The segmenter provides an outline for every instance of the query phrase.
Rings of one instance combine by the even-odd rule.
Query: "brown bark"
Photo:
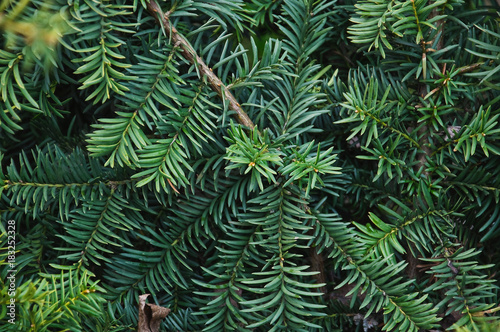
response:
[[[413,255],[411,250],[407,250],[408,252],[406,256],[406,261],[408,264],[405,269],[409,279],[417,279],[418,275],[418,267],[420,263],[418,259],[418,258]],[[414,248],[414,253],[416,250],[415,245],[414,247],[412,243],[412,245]]]
[[[325,269],[323,256],[317,252],[315,247],[310,247],[309,250],[309,258],[311,266],[311,270],[313,271],[320,272],[315,276],[316,278],[316,283],[321,284],[326,284],[323,286],[319,287],[320,292],[324,294],[323,295],[324,297],[327,293],[326,282],[327,282],[325,274]]]

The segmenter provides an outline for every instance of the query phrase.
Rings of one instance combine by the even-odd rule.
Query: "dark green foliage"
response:
[[[500,217],[500,59],[500,16],[490,4],[470,1],[353,1],[349,0],[225,1],[186,0],[157,2],[168,18],[158,19],[148,1],[62,0],[31,2],[1,1],[0,99],[0,214],[1,308],[10,302],[9,289],[9,219],[15,222],[16,252],[16,326],[7,322],[6,309],[0,311],[1,331],[134,331],[137,327],[139,295],[149,293],[151,302],[172,309],[161,325],[164,331],[407,331],[456,329],[476,332],[497,324]],[[243,125],[236,114],[240,106],[255,127]],[[222,82],[203,72],[202,60]],[[175,39],[176,35],[185,38],[193,50]]]

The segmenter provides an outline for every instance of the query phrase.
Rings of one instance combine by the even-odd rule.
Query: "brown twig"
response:
[[[464,67],[459,68],[459,70],[458,74],[460,75],[462,74],[471,72],[477,69],[482,65],[485,63],[483,62],[478,62],[480,63],[476,63],[466,66],[462,66]]]
[[[479,62],[481,63],[477,63],[459,68],[457,74],[460,75],[471,72],[479,68],[481,68],[479,67],[485,63],[483,62]],[[449,83],[449,79],[447,79],[442,82],[442,84],[435,88],[425,96],[425,99],[429,98],[429,97],[438,92]]]
[[[229,102],[229,108],[235,112],[235,116],[238,123],[252,129],[256,126],[255,125],[245,112],[232,94],[222,82],[205,63],[201,57],[197,55],[196,51],[192,48],[188,41],[181,35],[171,23],[169,19],[170,12],[163,14],[162,10],[154,0],[150,0],[147,4],[148,10],[151,14],[164,29],[167,37],[171,39],[171,43],[180,47],[182,55],[187,61],[196,66],[201,77],[206,77],[211,88],[221,97],[223,101],[226,100]]]

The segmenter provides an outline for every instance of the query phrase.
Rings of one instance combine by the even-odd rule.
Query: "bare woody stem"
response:
[[[205,63],[201,57],[197,55],[196,51],[191,46],[187,40],[181,35],[171,23],[169,19],[169,13],[165,14],[154,0],[150,0],[147,3],[147,9],[151,14],[164,29],[168,38],[170,38],[173,45],[178,45],[184,58],[197,68],[201,77],[206,77],[211,88],[220,96],[223,101],[229,101],[229,108],[235,112],[235,117],[238,123],[254,130],[255,125],[245,112],[232,94],[222,82]]]

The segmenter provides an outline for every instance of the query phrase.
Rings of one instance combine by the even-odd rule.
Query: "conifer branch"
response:
[[[480,68],[484,63],[485,62],[480,62],[470,65],[459,68],[457,74],[460,75],[471,72],[475,70]],[[449,79],[445,79],[441,84],[426,95],[424,99],[426,99],[438,92],[449,83]]]
[[[218,76],[213,73],[212,69],[208,67],[200,56],[196,52],[185,38],[185,37],[181,35],[171,23],[169,19],[170,11],[164,14],[159,6],[154,0],[150,0],[147,4],[147,9],[156,20],[163,28],[168,38],[170,38],[173,45],[179,45],[181,52],[185,59],[195,66],[196,66],[201,77],[206,77],[211,88],[224,100],[229,101],[229,108],[234,111],[237,122],[251,129],[254,129],[255,125],[242,108],[233,95],[222,82]]]

